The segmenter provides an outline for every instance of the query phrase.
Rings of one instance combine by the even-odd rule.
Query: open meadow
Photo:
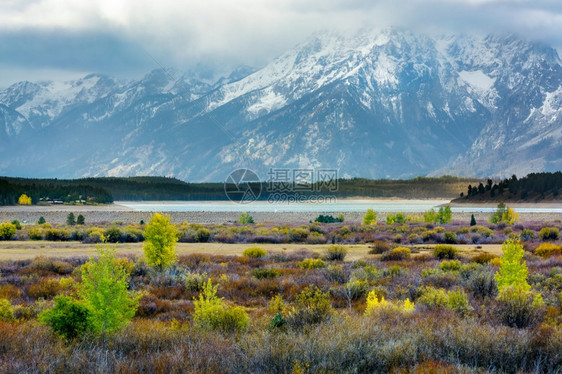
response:
[[[164,215],[160,223],[44,224],[23,225],[8,238],[0,225],[0,370],[0,372],[41,372],[289,373],[423,372],[427,373],[518,372],[560,373],[562,365],[562,246],[560,238],[561,221],[509,223],[424,222],[409,216],[394,216],[388,222],[286,223],[172,224]],[[168,251],[177,239],[173,252]]]

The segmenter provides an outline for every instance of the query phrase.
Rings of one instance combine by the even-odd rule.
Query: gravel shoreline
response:
[[[144,212],[136,211],[118,204],[100,206],[73,206],[69,205],[51,206],[10,206],[0,207],[0,222],[8,222],[16,219],[23,223],[35,223],[42,215],[49,223],[60,224],[65,223],[68,213],[73,211],[75,215],[82,214],[85,218],[87,223],[121,222],[126,223],[139,223],[142,219],[146,222],[151,219],[152,212]],[[365,212],[255,212],[248,211],[253,217],[256,223],[266,222],[285,223],[306,223],[314,219],[320,214],[337,216],[338,214],[343,213],[346,222],[361,222]],[[240,216],[240,212],[210,212],[201,211],[197,212],[164,212],[171,216],[173,222],[180,223],[186,221],[190,223],[217,224],[237,221]],[[558,212],[552,213],[520,212],[521,221],[562,221],[562,213]],[[466,212],[458,213],[454,212],[453,217],[453,222],[469,222],[472,213],[478,222],[486,222],[491,213],[483,212]],[[541,208],[562,208],[561,204],[557,203],[549,204],[510,204],[510,207]],[[378,212],[378,222],[384,222],[387,213]],[[493,204],[482,204],[481,207],[493,207]]]

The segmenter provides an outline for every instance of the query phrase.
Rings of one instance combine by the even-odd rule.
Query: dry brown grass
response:
[[[501,244],[484,244],[480,245],[474,244],[454,244],[452,245],[460,251],[460,252],[469,256],[472,256],[483,253],[489,253],[494,255],[501,256],[502,255]],[[422,252],[430,251],[434,248],[436,244],[425,244],[421,245],[415,245],[414,247],[418,249]]]
[[[96,244],[86,244],[75,242],[25,241],[10,241],[6,242],[0,242],[0,260],[22,260],[34,258],[38,256],[55,257],[59,257],[63,258],[81,256],[92,256],[95,252]],[[183,256],[198,253],[202,253],[214,255],[237,255],[242,256],[243,251],[248,248],[256,245],[252,244],[195,243],[177,243],[176,249],[178,256]],[[291,252],[305,249],[322,255],[330,245],[292,244],[259,244],[259,246],[270,252],[277,252],[286,251]],[[346,245],[348,252],[345,260],[352,261],[368,256],[369,245]],[[124,243],[117,246],[117,250],[119,254],[128,255],[128,254],[139,255],[143,254],[142,243]]]

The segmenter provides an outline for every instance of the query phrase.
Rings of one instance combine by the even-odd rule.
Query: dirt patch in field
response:
[[[34,258],[38,256],[55,257],[69,257],[84,256],[88,257],[95,254],[96,244],[84,244],[76,242],[20,241],[9,241],[7,242],[0,242],[0,260],[21,260]],[[212,243],[178,243],[176,247],[177,255],[182,256],[197,253],[203,253],[215,255],[241,255],[246,248],[254,246],[258,246],[267,250],[268,252],[297,251],[305,249],[322,255],[324,251],[330,245],[288,244],[234,244]],[[348,253],[346,260],[353,261],[368,256],[369,245],[347,245]],[[117,245],[117,253],[125,255],[129,254],[138,255],[143,255],[142,243],[125,243]]]

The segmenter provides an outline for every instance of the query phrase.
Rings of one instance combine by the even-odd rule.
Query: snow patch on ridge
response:
[[[247,108],[248,112],[253,115],[258,115],[264,112],[269,113],[275,110],[283,107],[287,102],[286,98],[282,95],[273,91],[273,89],[269,88],[264,91],[263,95],[253,104]]]
[[[475,71],[460,71],[459,74],[460,79],[465,82],[475,91],[481,94],[484,94],[492,89],[496,79],[492,78],[487,75],[481,70],[477,70]]]

